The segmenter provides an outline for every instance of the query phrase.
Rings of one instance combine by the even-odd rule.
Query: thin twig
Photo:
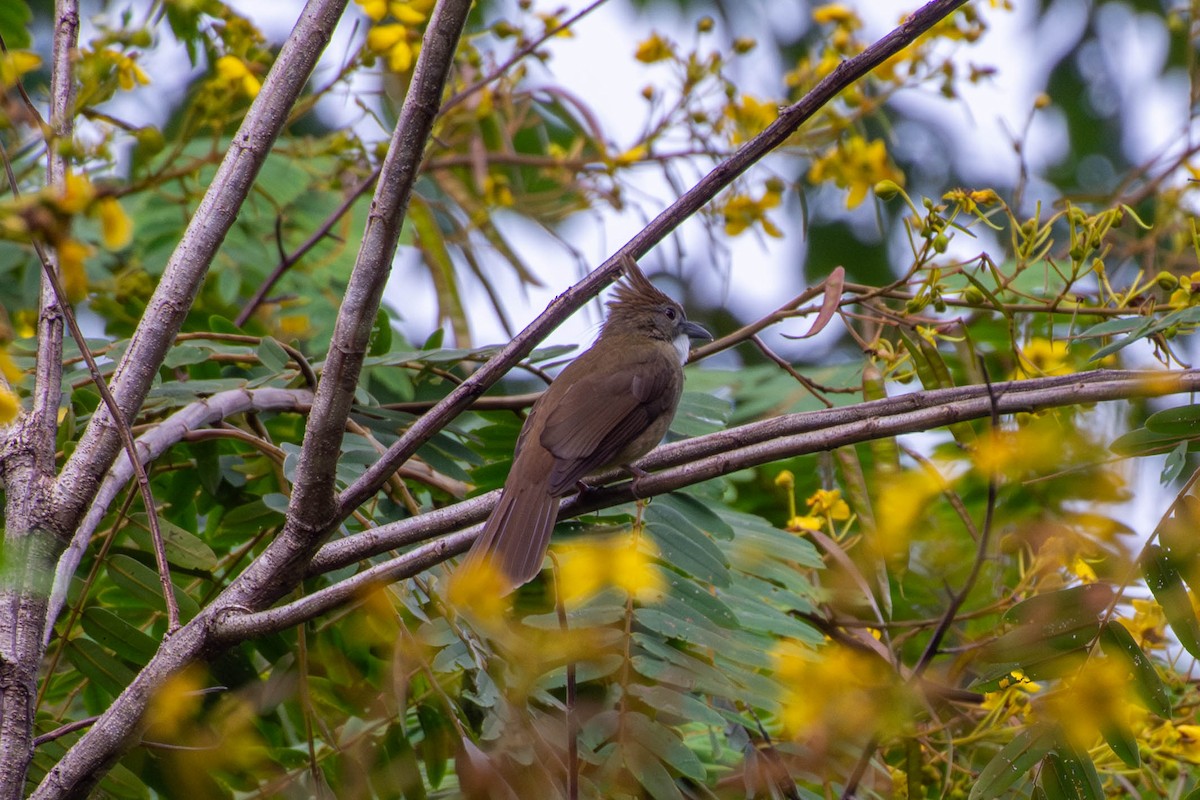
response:
[[[438,118],[444,116],[450,109],[464,101],[468,97],[501,77],[516,63],[534,52],[544,43],[568,28],[603,4],[607,0],[596,0],[559,24],[543,32],[543,34],[515,52],[512,56],[484,77],[450,97],[443,105],[438,114]]]

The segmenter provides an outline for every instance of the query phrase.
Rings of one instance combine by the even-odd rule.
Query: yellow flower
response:
[[[261,83],[250,71],[245,63],[240,59],[231,55],[226,55],[219,58],[215,66],[218,77],[225,83],[238,89],[247,96],[252,98],[256,97],[261,88]]]
[[[644,144],[640,144],[618,155],[614,160],[614,165],[619,167],[626,166],[636,163],[644,159],[648,153],[648,147]]]
[[[1154,599],[1142,599],[1134,598],[1130,601],[1134,610],[1133,619],[1118,618],[1118,622],[1126,628],[1143,649],[1150,649],[1161,645],[1166,639],[1165,628],[1166,624],[1165,613],[1160,605]]]
[[[880,551],[891,556],[896,556],[907,552],[912,533],[929,509],[930,501],[947,488],[947,482],[933,467],[923,466],[917,469],[892,476],[882,488],[877,505],[879,547]]]
[[[824,520],[820,517],[814,516],[792,516],[787,522],[785,527],[789,531],[796,533],[800,533],[806,531],[819,531],[822,529]]]
[[[102,237],[105,247],[111,250],[120,250],[129,244],[132,238],[132,223],[123,210],[119,202],[113,197],[107,197],[100,200],[96,205],[96,213],[100,221]]]
[[[775,188],[768,188],[760,199],[756,200],[745,194],[735,194],[727,200],[722,210],[724,218],[724,228],[726,233],[731,236],[739,234],[755,225],[760,225],[766,234],[775,238],[782,238],[782,232],[766,215],[767,210],[778,206],[781,201],[780,191]]]
[[[149,76],[142,70],[133,57],[117,51],[109,51],[110,60],[114,63],[117,71],[118,83],[123,90],[130,91],[138,85],[148,85],[150,81]]]
[[[1021,351],[1016,373],[1017,378],[1024,378],[1070,374],[1073,370],[1068,360],[1068,343],[1061,340],[1049,340],[1042,338],[1033,338]]]
[[[847,503],[842,499],[840,490],[830,490],[818,489],[806,502],[813,514],[820,515],[832,520],[845,520],[850,518],[850,510]]]
[[[68,171],[65,176],[61,187],[57,190],[54,201],[60,211],[66,214],[77,214],[83,212],[92,202],[95,198],[96,193],[93,185],[87,176]]]
[[[559,584],[561,596],[566,600],[583,600],[611,586],[617,587],[634,596],[647,592],[660,592],[664,589],[659,571],[654,566],[654,559],[639,543],[641,537],[631,534],[623,536],[576,542],[556,547],[555,551],[560,560]]]
[[[61,279],[68,301],[75,304],[86,298],[88,291],[88,283],[84,263],[92,249],[85,244],[73,239],[68,238],[58,243],[57,249]]]
[[[387,0],[355,0],[361,6],[366,16],[375,22],[380,21],[387,13],[387,9],[388,5]]]
[[[0,88],[6,88],[14,85],[21,76],[38,68],[41,64],[41,58],[33,53],[22,50],[12,50],[0,56]]]
[[[5,425],[15,419],[20,409],[20,403],[18,397],[12,392],[4,387],[0,387],[0,425]]]
[[[815,23],[819,25],[832,23],[843,24],[850,24],[856,27],[858,23],[858,18],[854,11],[840,3],[830,3],[813,9],[812,16]]]
[[[811,165],[808,177],[814,184],[832,180],[840,188],[848,188],[847,208],[852,209],[861,204],[869,190],[881,181],[888,180],[903,186],[903,174],[889,163],[886,146],[883,140],[878,139],[868,143],[862,136],[855,135],[831,148]]]
[[[408,3],[390,3],[389,6],[392,16],[402,23],[409,26],[417,26],[423,24],[427,18],[427,14],[412,5]]]
[[[468,614],[478,623],[489,627],[501,621],[506,615],[511,603],[511,596],[508,592],[509,586],[502,572],[493,564],[484,559],[458,568],[452,573],[446,592],[447,601],[452,608]]]
[[[0,375],[10,383],[17,383],[25,373],[19,369],[6,350],[0,349]]]
[[[738,143],[748,140],[759,133],[777,119],[779,107],[777,103],[761,100],[749,95],[742,95],[738,102],[732,104],[726,108],[725,114],[733,122],[734,127],[731,133],[731,142]]]
[[[1174,726],[1179,736],[1178,744],[1180,758],[1194,764],[1200,764],[1200,726],[1187,724],[1183,724]]]
[[[292,314],[278,317],[278,333],[285,342],[305,338],[313,333],[309,317],[304,314]]]
[[[408,40],[408,28],[399,24],[387,24],[373,27],[367,34],[367,47],[373,52],[383,55],[387,58],[389,69],[395,72],[407,72],[412,66],[415,59],[415,52]]]
[[[635,58],[644,63],[653,63],[670,58],[673,54],[673,49],[671,43],[656,32],[639,44],[635,52]]]
[[[787,734],[807,741],[830,742],[870,732],[897,732],[907,725],[911,705],[905,688],[899,684],[885,662],[873,655],[835,644],[828,644],[815,653],[788,642],[783,642],[775,647],[773,652],[778,682],[783,689],[780,720]]]

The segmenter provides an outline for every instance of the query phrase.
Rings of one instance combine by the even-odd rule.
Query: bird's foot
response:
[[[631,492],[634,498],[638,500],[645,499],[640,489],[640,485],[643,479],[649,476],[649,473],[641,469],[634,465],[630,464],[623,467],[632,475]]]

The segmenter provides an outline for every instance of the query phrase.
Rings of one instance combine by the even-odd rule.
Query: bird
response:
[[[621,465],[637,476],[643,473],[631,466],[663,440],[677,409],[684,383],[683,364],[688,358],[691,339],[713,339],[704,327],[688,320],[681,305],[655,287],[630,257],[624,261],[624,276],[607,305],[608,313],[594,344],[562,370],[529,410],[516,443],[513,462],[498,502],[459,569],[466,573],[486,562],[510,591],[532,580],[540,571],[557,517],[560,499],[581,485],[586,477]]]

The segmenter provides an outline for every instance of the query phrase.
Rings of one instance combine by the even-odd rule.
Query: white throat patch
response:
[[[681,365],[686,363],[690,348],[690,338],[685,334],[681,334],[674,339],[673,343],[678,355]]]

